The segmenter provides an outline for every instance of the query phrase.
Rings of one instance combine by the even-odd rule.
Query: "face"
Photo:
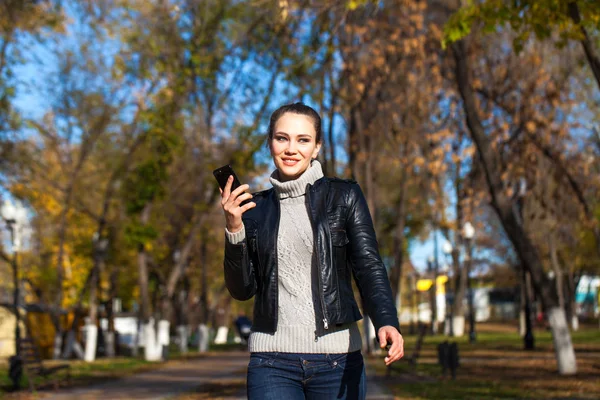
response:
[[[295,179],[302,175],[306,171],[310,165],[311,160],[317,157],[321,144],[316,142],[316,132],[311,118],[307,116],[293,113],[285,113],[278,120],[275,125],[272,138],[270,144],[270,148],[274,163],[279,172],[279,178],[283,181],[287,181]]]

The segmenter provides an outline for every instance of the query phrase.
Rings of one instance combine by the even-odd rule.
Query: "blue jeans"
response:
[[[247,392],[249,400],[293,400],[316,399],[327,400],[331,399],[364,400],[366,396],[366,374],[362,355],[359,350],[348,354],[306,354],[269,352],[261,353],[251,353],[247,376]]]

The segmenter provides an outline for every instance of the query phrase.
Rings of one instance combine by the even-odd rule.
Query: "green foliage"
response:
[[[149,203],[164,196],[165,192],[164,186],[168,179],[168,167],[172,162],[174,154],[180,143],[180,139],[169,127],[169,122],[173,118],[160,109],[158,113],[149,113],[148,118],[150,132],[147,139],[148,151],[146,159],[137,165],[132,173],[127,177],[125,185],[126,209],[128,215],[138,214]],[[175,123],[174,129],[180,124]]]
[[[522,50],[525,43],[533,33],[538,40],[545,40],[554,37],[557,45],[561,46],[571,39],[578,40],[582,38],[582,33],[579,25],[574,22],[569,12],[569,5],[572,0],[525,0],[515,1],[493,0],[485,0],[480,2],[471,2],[454,13],[445,26],[442,43],[444,47],[467,36],[475,24],[481,24],[484,33],[489,33],[507,27],[512,29],[517,34],[513,43],[514,49],[518,52]],[[581,15],[581,26],[596,31],[600,29],[600,2],[593,0],[581,0],[576,2]]]
[[[348,0],[347,4],[347,8],[352,11],[358,8],[367,4],[371,0]]]
[[[137,222],[130,222],[125,228],[125,239],[128,245],[132,247],[136,247],[142,245],[144,245],[149,242],[156,239],[158,237],[158,233],[156,229],[149,225],[144,225]]]

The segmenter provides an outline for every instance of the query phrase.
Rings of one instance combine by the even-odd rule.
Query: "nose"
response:
[[[296,147],[295,143],[291,140],[289,142],[288,140],[288,145],[286,149],[286,153],[291,154],[297,153],[296,152]]]

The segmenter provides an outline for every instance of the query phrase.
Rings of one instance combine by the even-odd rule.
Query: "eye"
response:
[[[304,143],[309,143],[312,141],[308,138],[301,138],[300,140],[299,138],[299,142]]]
[[[276,136],[275,139],[275,141],[280,142],[286,141],[287,139],[286,137],[282,136]]]

